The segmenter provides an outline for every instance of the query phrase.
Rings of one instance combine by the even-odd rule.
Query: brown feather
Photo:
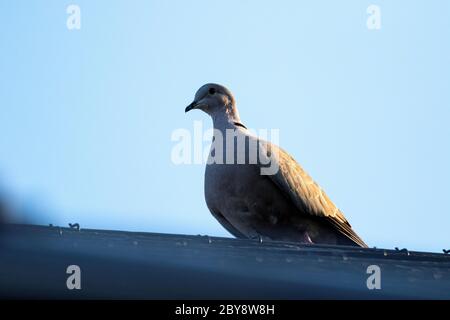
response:
[[[367,247],[363,240],[355,233],[341,211],[334,204],[320,187],[286,151],[272,144],[266,142],[265,146],[268,152],[268,155],[272,155],[272,159],[276,159],[279,165],[279,169],[277,173],[273,175],[269,175],[273,182],[287,194],[288,198],[292,200],[297,208],[302,212],[310,215],[324,218],[334,229],[347,238],[362,247]]]

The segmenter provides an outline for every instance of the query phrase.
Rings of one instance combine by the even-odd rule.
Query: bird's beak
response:
[[[208,106],[204,103],[199,102],[197,101],[193,101],[192,103],[185,108],[185,112],[189,112],[190,110],[197,109],[202,109]]]
[[[185,109],[185,113],[190,111],[191,110],[196,108],[197,103],[198,102],[194,101],[192,103],[188,105]]]

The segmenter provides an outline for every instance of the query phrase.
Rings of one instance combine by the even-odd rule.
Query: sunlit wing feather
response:
[[[275,175],[268,175],[272,180],[294,203],[297,208],[303,213],[324,218],[339,232],[357,244],[363,247],[367,247],[363,240],[355,233],[341,211],[337,208],[334,204],[320,187],[287,152],[272,144],[267,143],[265,146],[272,158],[278,160],[279,169]]]

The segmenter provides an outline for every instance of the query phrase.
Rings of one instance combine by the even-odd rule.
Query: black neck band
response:
[[[233,121],[234,125],[242,127],[246,129],[247,129],[247,127],[241,123],[239,122],[234,122]]]

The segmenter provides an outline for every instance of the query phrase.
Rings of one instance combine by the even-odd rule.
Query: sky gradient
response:
[[[203,195],[204,165],[176,165],[171,161],[172,131],[181,128],[192,130],[194,121],[202,120],[205,129],[213,125],[207,115],[197,111],[185,115],[184,110],[200,86],[209,82],[223,83],[234,93],[243,123],[251,128],[280,129],[280,145],[295,157],[344,213],[356,231],[370,246],[438,251],[450,245],[450,25],[450,1],[258,1],[254,0],[208,1],[55,1],[0,1],[0,185],[10,198],[38,209],[33,222],[60,225],[77,222],[84,228],[94,228],[230,236],[208,212]],[[66,7],[74,3],[81,8],[81,30],[68,30]],[[366,8],[373,3],[381,8],[381,30],[368,30]]]

